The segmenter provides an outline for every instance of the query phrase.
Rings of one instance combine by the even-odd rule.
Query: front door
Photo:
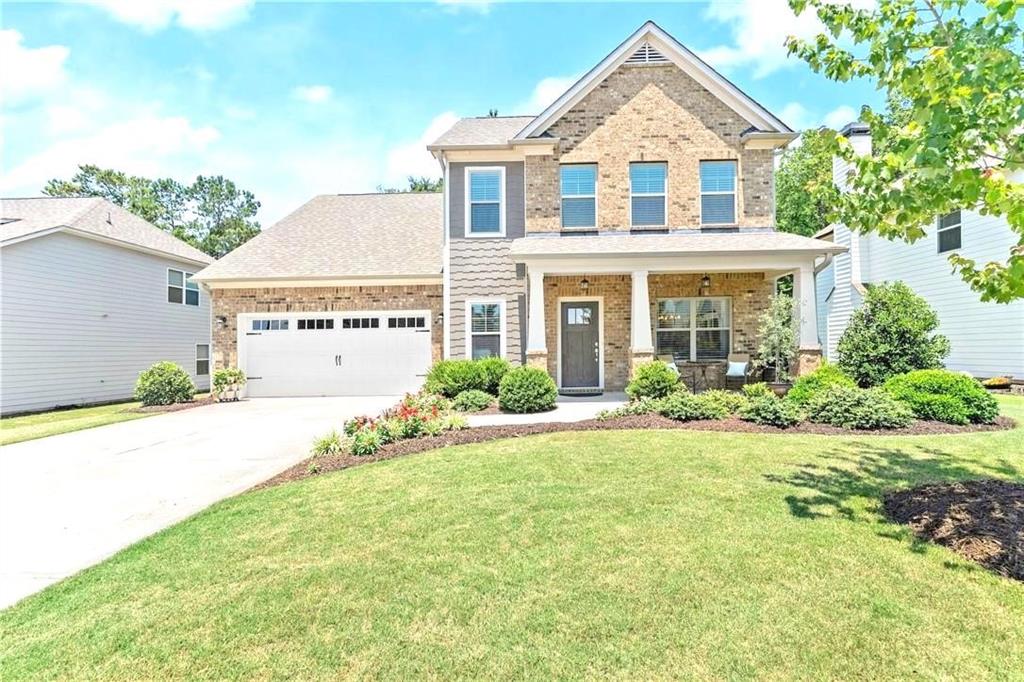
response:
[[[576,302],[561,302],[561,380],[563,388],[597,388],[600,383],[599,364],[600,360],[599,313],[599,305],[597,301]]]

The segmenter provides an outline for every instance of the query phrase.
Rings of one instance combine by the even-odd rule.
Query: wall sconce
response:
[[[587,291],[589,288],[590,282],[585,278],[579,282],[579,286],[582,291]]]
[[[226,326],[227,322],[227,316],[216,316],[216,323],[218,329],[222,329]]]
[[[436,320],[438,325],[443,325],[444,321],[444,313],[443,311],[438,313]]]
[[[711,284],[711,280],[708,274],[704,274],[701,280],[701,288],[710,288]]]

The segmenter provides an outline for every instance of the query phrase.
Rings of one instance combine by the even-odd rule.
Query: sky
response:
[[[37,196],[48,178],[72,176],[79,164],[91,163],[149,177],[170,177],[188,183],[198,175],[224,175],[257,196],[262,224],[270,226],[316,194],[372,191],[379,186],[404,186],[407,175],[440,176],[439,168],[424,147],[460,117],[484,115],[493,108],[503,115],[535,115],[650,18],[794,128],[841,126],[855,118],[862,104],[878,106],[882,99],[869,82],[832,83],[785,53],[786,35],[813,36],[821,27],[810,13],[795,18],[783,0],[711,0],[704,2],[617,3],[541,3],[450,0],[416,3],[266,3],[249,0],[89,0],[77,3],[14,3],[4,0],[0,28],[0,196]]]

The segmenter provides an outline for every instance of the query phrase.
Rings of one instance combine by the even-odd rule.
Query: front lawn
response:
[[[23,441],[146,417],[152,414],[135,411],[142,403],[136,402],[128,402],[100,406],[59,410],[28,415],[4,418],[0,421],[0,445],[6,445]]]
[[[913,540],[908,529],[885,522],[878,510],[882,491],[927,481],[990,477],[1024,481],[1024,429],[948,436],[838,436],[740,434],[688,431],[592,432],[561,433],[457,447],[380,462],[236,497],[220,504],[0,614],[0,666],[5,680],[40,677],[109,679],[297,677],[646,678],[901,679],[908,678],[1007,679],[1024,659],[1024,584],[995,575],[944,548]],[[1000,398],[1005,415],[1024,420],[1024,399]]]

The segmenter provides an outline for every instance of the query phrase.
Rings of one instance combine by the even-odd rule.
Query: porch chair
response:
[[[728,365],[725,375],[725,388],[729,388],[733,386],[738,382],[740,386],[747,384],[751,367],[750,354],[733,353],[727,356]]]

